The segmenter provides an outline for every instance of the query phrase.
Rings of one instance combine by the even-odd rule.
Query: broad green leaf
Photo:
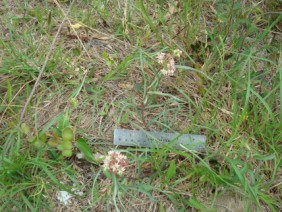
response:
[[[66,157],[71,157],[73,153],[72,154],[72,150],[63,150],[62,153],[63,156]]]
[[[64,141],[71,141],[73,139],[74,135],[73,130],[69,127],[65,128],[62,132],[62,137]]]
[[[67,140],[63,141],[61,145],[62,145],[63,150],[71,150],[73,147],[72,143],[69,141],[65,141]]]
[[[81,152],[82,153],[83,153],[86,160],[90,162],[94,162],[94,157],[93,153],[91,149],[85,140],[86,139],[80,138],[77,141],[77,147]]]

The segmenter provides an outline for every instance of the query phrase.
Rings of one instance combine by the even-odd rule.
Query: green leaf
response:
[[[8,102],[11,103],[13,98],[12,90],[12,86],[10,80],[8,80],[7,92],[8,96]]]
[[[151,192],[152,194],[152,192],[155,188],[152,186],[148,184],[142,183],[136,185],[130,186],[128,188],[137,192],[140,192],[144,194],[148,197],[149,197],[150,201],[155,202],[156,202],[156,199],[152,196]]]
[[[39,149],[43,148],[45,145],[45,143],[39,140],[38,140],[34,142],[34,146]]]
[[[35,142],[36,138],[37,140],[36,136],[32,136],[28,138],[28,142],[32,143]]]
[[[164,207],[164,205],[162,201],[160,201],[159,204],[159,212],[165,212],[166,211]]]
[[[142,92],[143,88],[142,90],[142,84],[140,83],[135,83],[134,86],[134,91],[137,92]]]
[[[134,188],[140,191],[147,192],[151,192],[154,188],[154,187],[148,184],[140,184],[133,186],[136,187]]]
[[[58,126],[58,127],[61,131],[62,130],[70,126],[69,120],[69,116],[66,114],[65,113],[59,121]]]
[[[27,135],[29,135],[30,131],[30,128],[29,127],[26,123],[22,123],[21,126],[21,132]]]
[[[59,158],[58,154],[55,152],[57,151],[51,150],[46,151],[48,152],[51,158],[51,159],[56,160]]]
[[[103,57],[107,65],[110,66],[114,65],[114,61],[109,57],[106,51],[103,51],[102,53],[102,57]]]
[[[71,150],[73,147],[72,143],[69,141],[63,141],[61,145],[62,145],[63,150]]]
[[[98,113],[100,116],[104,116],[108,114],[109,108],[109,104],[106,103],[102,110]]]
[[[57,147],[58,150],[63,151],[63,148],[61,144],[58,144]]]
[[[94,162],[94,157],[93,153],[91,149],[87,143],[83,138],[79,138],[77,142],[77,147],[81,152],[82,153],[83,153],[86,160],[90,162]]]
[[[109,60],[109,59],[108,55],[106,51],[104,51],[102,52],[102,56],[105,60]]]
[[[69,127],[65,128],[62,132],[62,137],[64,141],[71,141],[73,139],[74,135],[73,130]]]
[[[122,118],[121,119],[121,120],[123,124],[127,124],[128,122],[129,115],[130,114],[127,113],[123,114]]]
[[[28,199],[24,194],[25,193],[21,192],[21,196],[23,200],[24,201],[26,206],[29,206],[27,207],[31,210],[29,211],[34,211],[35,212],[36,210],[32,205],[30,201]]]
[[[52,11],[49,11],[48,16],[47,22],[48,26],[49,28],[51,24],[52,15]]]
[[[275,159],[275,155],[274,154],[270,155],[264,155],[258,154],[254,154],[253,157],[254,159],[259,160],[266,160],[264,161],[269,160],[271,160]]]
[[[50,139],[47,143],[50,147],[57,148],[58,144],[59,144],[56,140],[52,139]]]
[[[46,125],[41,131],[39,135],[41,135],[45,133],[56,123],[61,120],[64,115],[60,115],[58,116],[46,124]],[[57,131],[55,132],[61,134],[61,129],[53,128]],[[62,129],[64,129],[63,127]]]
[[[40,23],[44,20],[43,19],[41,8],[37,7],[36,8],[34,12],[35,12],[35,15],[39,23]]]
[[[215,81],[211,78],[205,73],[201,70],[200,70],[187,66],[176,65],[176,68],[179,69],[188,70],[193,71],[200,74],[204,77],[205,77],[211,81],[213,82]]]
[[[108,171],[104,170],[103,172],[105,176],[109,179],[111,179],[115,176],[113,174]]]
[[[201,211],[207,211],[207,208],[203,205],[196,199],[191,197],[189,200],[189,205],[192,207],[197,209]]]
[[[47,141],[47,135],[45,133],[41,134],[43,133],[38,134],[40,135],[39,138],[40,141],[44,143]]]
[[[79,56],[81,53],[80,49],[78,48],[74,48],[72,51],[75,56]]]
[[[62,153],[63,156],[66,157],[71,157],[73,153],[72,154],[72,150],[63,150]]]
[[[74,90],[70,96],[70,98],[76,98],[76,97],[80,92],[84,84],[85,84],[83,80],[82,84],[81,82],[78,87],[74,89]]]
[[[170,163],[170,165],[168,169],[167,168],[166,177],[166,181],[168,181],[173,178],[176,174],[176,167],[177,169],[175,162],[175,160],[172,160]]]
[[[133,55],[129,55],[131,56],[126,57],[123,61],[107,74],[103,79],[104,81],[113,80],[118,76],[116,75],[119,75],[125,72],[126,72],[126,68],[132,63],[134,59]]]

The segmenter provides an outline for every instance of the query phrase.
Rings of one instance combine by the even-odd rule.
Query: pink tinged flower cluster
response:
[[[126,161],[127,157],[119,152],[115,151],[109,151],[107,156],[106,156],[104,160],[104,164],[103,166],[105,171],[110,171],[108,172],[113,173],[116,175],[122,175],[125,171],[125,169],[127,165]]]
[[[163,64],[165,60],[165,55],[167,54],[163,53],[158,53],[158,55],[156,57],[158,61],[159,64]]]
[[[159,64],[160,64],[164,67],[159,71],[166,76],[173,76],[176,70],[175,63],[175,61],[172,55],[170,54],[163,53],[159,53],[156,57]]]
[[[173,58],[171,57],[168,62],[167,64],[167,68],[168,72],[167,75],[169,76],[173,76],[175,71],[176,71],[175,62]]]

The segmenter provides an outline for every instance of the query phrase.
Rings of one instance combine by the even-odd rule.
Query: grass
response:
[[[72,1],[31,1],[5,0],[0,3],[0,94],[0,152],[0,209],[18,211],[56,210],[95,211],[100,210],[133,211],[281,211],[281,121],[282,77],[281,32],[282,24],[281,4],[278,0],[264,1],[194,1],[130,0],[122,1],[76,0],[60,33],[42,76],[23,119],[20,115],[34,85],[59,26]],[[207,146],[205,152],[200,154],[168,148],[158,149],[117,147],[113,145],[113,132],[115,128],[199,134],[207,135]],[[112,149],[117,149],[128,157],[128,166],[123,177],[116,177],[103,171],[102,162],[93,159],[93,154],[105,154]],[[35,142],[44,140],[61,139],[63,131],[68,126],[74,134],[73,145],[74,157],[63,157],[59,151],[47,145],[39,146]],[[159,52],[169,53],[178,48],[184,53],[176,61],[176,73],[174,77],[164,76],[160,71],[156,56]],[[57,200],[57,192],[63,190],[73,193],[72,187],[84,192],[83,196],[75,195],[71,203],[65,206]],[[81,150],[88,156],[84,161],[75,157]],[[9,142],[12,147],[6,152]]]

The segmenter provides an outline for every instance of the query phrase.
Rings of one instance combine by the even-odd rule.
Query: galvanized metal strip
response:
[[[167,145],[179,150],[185,150],[185,148],[190,150],[199,151],[204,150],[206,141],[206,136],[202,135],[183,134],[181,135],[178,133],[151,132],[134,130],[120,129],[114,129],[114,145],[127,146],[141,147],[154,148],[161,148]],[[186,148],[181,147],[183,146]]]

